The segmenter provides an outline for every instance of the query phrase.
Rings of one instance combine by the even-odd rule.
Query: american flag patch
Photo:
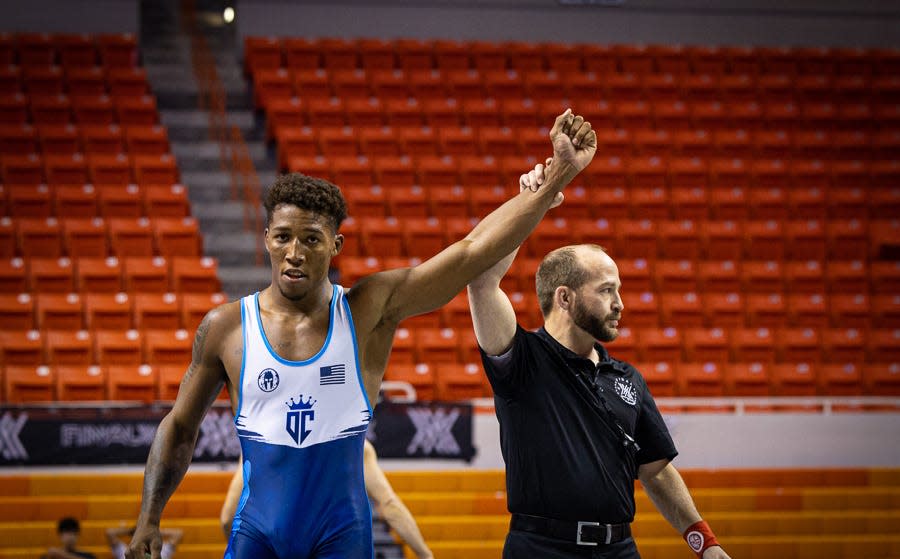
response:
[[[346,369],[344,364],[338,364],[320,368],[320,386],[331,385],[345,384],[345,375]]]

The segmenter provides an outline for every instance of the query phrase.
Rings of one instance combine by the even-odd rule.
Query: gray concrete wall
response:
[[[855,1],[851,0],[791,1],[763,0],[625,0],[621,6],[564,6],[555,0],[305,0],[237,0],[237,21],[239,32],[244,35],[363,37],[396,37],[613,43],[807,46],[900,46],[900,3],[888,0]]]
[[[105,33],[128,32],[137,34],[139,27],[139,0],[0,0],[0,31],[15,32],[59,32],[74,33],[78,32],[97,33]]]

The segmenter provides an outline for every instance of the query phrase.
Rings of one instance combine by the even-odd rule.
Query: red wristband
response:
[[[717,540],[709,525],[705,521],[701,520],[688,527],[683,534],[684,539],[692,550],[696,553],[698,557],[702,557],[703,553],[707,548],[720,545]]]

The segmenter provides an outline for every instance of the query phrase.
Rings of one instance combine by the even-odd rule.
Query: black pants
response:
[[[582,546],[550,538],[537,534],[517,530],[513,530],[508,533],[503,550],[503,559],[565,559],[588,558],[595,559],[640,559],[634,540],[629,538],[613,544],[593,546]]]

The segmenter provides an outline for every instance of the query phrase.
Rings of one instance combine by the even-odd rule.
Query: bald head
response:
[[[554,250],[547,254],[540,264],[536,276],[536,289],[541,311],[544,317],[548,316],[552,310],[555,290],[561,286],[566,286],[576,291],[598,273],[605,273],[617,270],[614,262],[600,245],[591,244],[564,246]]]

